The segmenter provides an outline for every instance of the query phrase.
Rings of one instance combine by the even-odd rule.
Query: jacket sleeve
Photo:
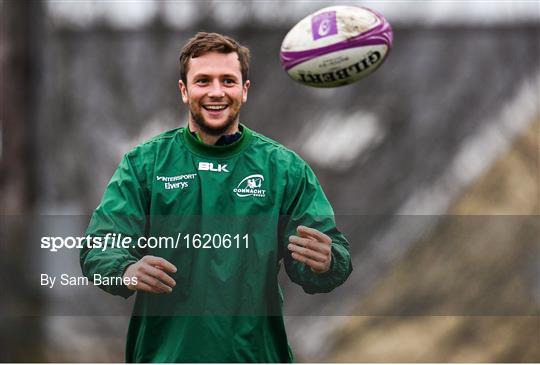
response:
[[[311,294],[329,292],[344,282],[352,272],[352,266],[349,251],[349,244],[346,238],[336,227],[333,210],[312,170],[306,163],[302,163],[295,181],[289,183],[292,189],[287,189],[290,198],[285,207],[285,215],[282,219],[283,232],[280,236],[283,244],[282,250],[286,272],[292,281],[301,286],[305,292]],[[296,229],[299,224],[316,229],[328,235],[332,240],[331,249],[332,253],[331,268],[323,274],[314,273],[308,266],[293,259],[290,252],[287,248],[289,235],[297,235]]]
[[[142,184],[141,174],[137,174],[128,153],[123,159],[110,181],[104,194],[101,202],[92,215],[86,234],[92,237],[104,237],[108,233],[132,237],[131,248],[114,247],[98,248],[83,247],[80,252],[80,263],[83,274],[91,280],[97,274],[103,277],[121,277],[129,265],[138,261],[143,255],[135,247],[136,238],[143,236],[146,230],[146,219],[148,208],[148,199]],[[102,289],[111,294],[129,297],[133,292],[124,285],[100,285]]]

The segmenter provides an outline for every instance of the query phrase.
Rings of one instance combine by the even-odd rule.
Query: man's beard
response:
[[[215,136],[220,136],[227,132],[236,121],[239,113],[231,114],[223,125],[215,127],[208,124],[202,115],[202,113],[197,113],[190,109],[190,113],[193,120],[198,126],[202,132],[208,135]]]

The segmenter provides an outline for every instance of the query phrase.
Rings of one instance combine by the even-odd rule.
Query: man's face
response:
[[[190,123],[194,123],[202,132],[212,135],[220,135],[233,130],[238,122],[239,112],[242,104],[246,102],[249,85],[249,81],[242,82],[240,64],[236,53],[223,54],[215,52],[210,52],[195,58],[190,58],[186,80],[186,84],[180,79],[179,84],[183,102],[188,106],[190,113]]]

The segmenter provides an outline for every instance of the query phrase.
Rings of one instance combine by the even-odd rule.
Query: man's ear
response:
[[[248,91],[250,85],[250,81],[248,80],[247,79],[243,85],[243,91],[242,100],[244,104],[247,101]]]
[[[182,80],[179,80],[178,83],[179,91],[180,89],[182,99],[185,104],[189,103],[188,102],[188,98],[187,89],[185,85]]]

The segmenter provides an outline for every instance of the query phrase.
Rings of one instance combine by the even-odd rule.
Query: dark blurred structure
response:
[[[433,228],[465,189],[480,176],[539,115],[540,27],[537,22],[498,24],[426,24],[393,22],[395,45],[388,60],[376,73],[351,86],[327,90],[312,89],[292,82],[280,67],[278,56],[280,43],[292,23],[273,19],[267,2],[254,20],[230,25],[218,11],[227,11],[227,5],[209,2],[187,3],[186,14],[177,14],[189,24],[179,30],[166,22],[158,4],[151,21],[142,26],[118,27],[102,18],[84,25],[65,24],[44,11],[57,3],[3,1],[2,6],[2,172],[1,189],[3,214],[34,215],[49,216],[67,232],[83,231],[85,218],[69,216],[91,214],[121,157],[130,148],[160,132],[183,125],[187,116],[177,90],[177,62],[179,49],[197,30],[216,31],[233,35],[251,48],[253,60],[249,98],[240,119],[252,128],[299,152],[313,166],[336,212],[339,225],[351,240],[355,271],[347,283],[330,294],[311,297],[284,279],[289,332],[299,358],[314,361],[325,359],[335,344],[328,339],[341,322],[338,317],[353,313],[360,301],[369,301],[375,284],[409,252],[426,232]],[[94,287],[60,293],[36,290],[36,274],[41,271],[78,270],[76,251],[61,257],[34,249],[36,242],[24,237],[24,226],[8,225],[3,218],[0,275],[3,295],[0,304],[8,320],[0,322],[0,343],[10,350],[0,350],[0,359],[10,361],[121,361],[130,303],[98,292]],[[507,307],[497,307],[490,315],[538,315],[538,303],[532,298],[522,307],[516,297]],[[436,315],[477,315],[488,309],[476,302],[448,309],[434,308]],[[360,315],[400,315],[403,307],[391,306],[385,311],[373,305]],[[81,315],[75,310],[82,303],[95,311],[88,317],[59,315]],[[434,313],[419,304],[409,314],[423,315]],[[28,321],[14,320],[13,312],[34,314]],[[504,207],[496,213],[480,211],[474,214],[520,214]],[[14,287],[11,276],[25,277]],[[40,316],[41,310],[51,310],[57,315]],[[280,6],[299,7],[298,3],[280,2]],[[245,18],[258,12],[251,5]],[[525,214],[539,214],[537,206]],[[34,263],[33,270],[25,270],[28,262]],[[27,352],[29,340],[36,351]],[[95,346],[108,349],[96,354]],[[538,277],[527,288],[538,285]],[[264,10],[271,21],[264,21]],[[320,2],[308,6],[323,7]],[[45,293],[44,299],[33,293]]]
[[[1,69],[0,92],[1,104],[0,111],[1,129],[0,188],[1,210],[0,235],[0,290],[1,294],[0,307],[1,316],[0,325],[0,361],[5,362],[24,358],[28,361],[39,361],[43,359],[42,348],[44,333],[39,318],[28,316],[13,316],[16,310],[23,308],[22,313],[39,313],[42,300],[36,289],[38,285],[28,274],[33,270],[28,270],[33,260],[29,244],[28,230],[21,220],[16,220],[18,224],[10,225],[9,215],[24,215],[33,212],[36,200],[35,130],[36,124],[36,109],[40,76],[39,71],[42,63],[39,39],[43,17],[42,4],[38,2],[6,0],[1,2],[0,65]]]

